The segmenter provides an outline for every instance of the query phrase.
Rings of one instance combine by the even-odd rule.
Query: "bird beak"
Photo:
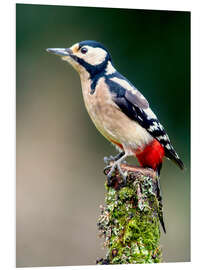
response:
[[[58,55],[59,56],[70,56],[71,53],[72,55],[72,50],[68,48],[50,48],[46,49],[47,52]]]

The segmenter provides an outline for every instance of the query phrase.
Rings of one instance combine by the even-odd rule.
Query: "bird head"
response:
[[[63,60],[69,62],[73,67],[73,68],[77,70],[80,75],[84,73],[89,73],[90,77],[93,77],[99,73],[103,72],[105,71],[107,67],[111,66],[112,68],[112,62],[110,53],[105,48],[101,43],[95,41],[87,40],[88,41],[83,41],[75,44],[69,48],[48,48],[47,51],[62,57]]]

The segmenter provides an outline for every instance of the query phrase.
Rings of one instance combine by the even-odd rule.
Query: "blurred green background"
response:
[[[69,47],[76,42],[89,39],[100,41],[108,48],[112,55],[115,67],[141,91],[150,102],[152,108],[168,132],[172,142],[185,163],[186,170],[182,172],[171,161],[165,160],[161,176],[161,185],[164,203],[165,220],[167,231],[165,236],[162,232],[161,241],[165,262],[181,262],[190,260],[190,12],[185,12],[95,8],[16,4],[16,35],[17,133],[17,255],[16,259],[18,267],[30,266],[94,265],[97,257],[101,257],[106,253],[102,247],[103,239],[99,239],[96,221],[100,213],[99,206],[104,200],[103,156],[116,153],[115,149],[100,135],[89,118],[83,103],[79,76],[69,65],[58,57],[49,54],[44,50],[49,47]],[[136,159],[130,159],[132,164]]]

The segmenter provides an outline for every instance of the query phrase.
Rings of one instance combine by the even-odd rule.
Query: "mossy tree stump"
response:
[[[122,170],[127,172],[128,175],[126,185],[123,185],[122,180],[118,172],[112,177],[112,182],[109,187],[106,180],[105,185],[106,190],[105,201],[106,206],[101,206],[101,214],[97,223],[99,230],[104,237],[104,245],[107,249],[106,258],[98,259],[96,264],[130,264],[153,263],[158,263],[162,261],[162,257],[160,245],[160,235],[159,220],[160,210],[162,212],[162,204],[160,203],[159,184],[156,173],[152,170],[132,166],[125,164],[121,165]],[[109,169],[104,171],[106,176],[109,171]]]

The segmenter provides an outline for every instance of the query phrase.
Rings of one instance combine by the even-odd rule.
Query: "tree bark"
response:
[[[99,216],[97,225],[99,230],[104,238],[104,245],[107,249],[106,258],[98,259],[96,264],[130,264],[153,263],[158,263],[162,261],[162,252],[160,246],[160,239],[159,216],[163,217],[162,212],[162,206],[160,198],[159,184],[159,180],[155,171],[148,169],[122,164],[121,167],[128,175],[126,184],[124,185],[117,170],[115,174],[112,178],[111,184],[108,187],[107,180],[105,183],[106,192],[105,199],[105,206],[101,206],[101,215]],[[106,169],[103,174],[107,175],[110,169]]]

